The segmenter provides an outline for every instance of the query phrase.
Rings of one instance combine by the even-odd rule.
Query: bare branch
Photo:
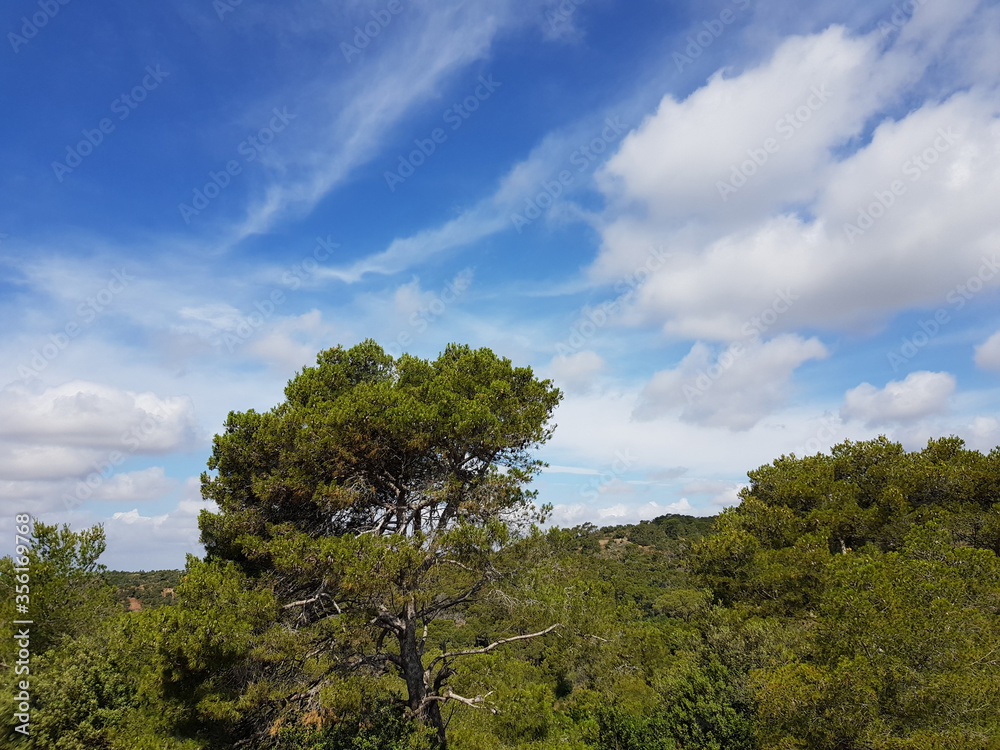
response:
[[[428,666],[428,670],[432,669],[438,662],[444,660],[462,656],[475,655],[487,653],[502,645],[517,641],[531,639],[545,635],[562,626],[562,623],[556,623],[542,631],[536,633],[517,636],[499,640],[485,647],[476,649],[444,653],[436,657]]]
[[[288,609],[296,606],[300,606],[310,604],[320,600],[321,595],[319,595],[311,598],[290,603],[283,606],[282,609]]]
[[[476,572],[475,570],[457,561],[445,558],[441,558],[441,559],[434,560],[436,564],[448,564],[456,566],[464,570],[471,572]]]
[[[483,705],[484,701],[492,694],[492,691],[484,696],[477,696],[471,699],[455,694],[449,686],[444,695],[427,695],[423,700],[424,704],[436,701],[442,702],[453,701],[459,702],[474,708],[488,710],[494,715],[498,713],[497,709],[491,706],[487,706]]]
[[[283,605],[282,609],[288,609],[299,606],[304,606],[318,602],[325,598],[330,599],[331,602],[338,615],[342,614],[341,609],[334,599],[328,594],[322,591],[320,594],[310,598],[289,603],[290,604]]]

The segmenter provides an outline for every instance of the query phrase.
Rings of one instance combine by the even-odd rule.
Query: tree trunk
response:
[[[416,636],[417,628],[415,604],[412,598],[407,602],[404,619],[405,627],[400,637],[400,654],[403,664],[403,670],[408,692],[407,703],[413,717],[418,721],[435,729],[439,746],[444,749],[446,745],[445,729],[438,701],[424,701],[431,689],[428,681],[429,677],[422,664],[422,650]]]

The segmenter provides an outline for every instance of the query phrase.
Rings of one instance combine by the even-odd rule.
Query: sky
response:
[[[104,524],[109,569],[182,568],[187,553],[199,554],[200,475],[229,411],[268,410],[282,401],[285,383],[325,349],[373,338],[391,353],[434,358],[450,341],[487,348],[550,379],[564,391],[553,439],[537,452],[550,466],[533,483],[558,525],[630,523],[671,512],[710,516],[735,503],[749,471],[785,454],[813,455],[841,442],[886,436],[912,451],[949,434],[986,453],[1000,443],[1000,97],[1000,3],[969,0],[852,1],[442,0],[314,1],[200,0],[154,3],[12,0],[0,23],[0,313],[0,528],[13,551],[14,516],[20,512],[77,529]]]

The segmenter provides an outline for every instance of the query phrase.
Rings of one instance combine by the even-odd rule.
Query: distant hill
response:
[[[676,514],[667,514],[648,521],[641,521],[635,524],[602,527],[598,533],[603,538],[625,540],[636,545],[654,548],[661,551],[681,551],[690,543],[711,533],[716,516],[700,517]]]
[[[108,571],[103,574],[104,580],[115,589],[115,597],[127,611],[135,611],[171,605],[177,600],[174,591],[183,574],[183,570],[158,570],[137,572],[117,571]]]

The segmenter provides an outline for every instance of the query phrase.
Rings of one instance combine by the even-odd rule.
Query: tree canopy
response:
[[[451,345],[433,362],[406,355],[395,359],[370,340],[351,348],[327,350],[287,384],[285,401],[267,413],[230,413],[223,433],[215,439],[209,467],[217,473],[202,478],[204,496],[218,503],[219,513],[202,512],[200,523],[208,560],[230,561],[275,594],[282,611],[280,632],[292,629],[301,648],[316,660],[301,675],[289,676],[285,687],[308,708],[317,709],[326,674],[375,674],[396,670],[406,682],[411,715],[432,725],[444,742],[441,702],[481,703],[481,698],[458,696],[447,685],[457,659],[495,648],[437,650],[425,664],[429,627],[455,607],[483,593],[501,577],[500,553],[528,529],[534,516],[533,493],[524,488],[542,466],[531,452],[553,434],[548,421],[562,394],[554,386],[487,350]]]
[[[231,413],[215,442],[202,488],[219,508],[200,516],[206,559],[189,556],[185,571],[109,575],[97,561],[105,545],[101,527],[75,532],[35,521],[28,558],[32,582],[31,735],[26,741],[8,721],[0,739],[33,750],[423,750],[444,745],[461,750],[1000,750],[1000,448],[984,455],[950,436],[912,452],[884,438],[835,445],[828,455],[782,457],[751,471],[740,504],[711,519],[671,515],[627,525],[540,529],[536,498],[526,486],[541,467],[531,452],[552,435],[551,415],[561,395],[553,385],[487,351],[452,345],[434,361],[390,357],[371,341],[350,349],[329,349],[288,383],[284,401],[265,413]],[[14,567],[26,565],[24,556],[0,558],[0,704],[11,714],[24,700],[14,676]],[[166,580],[175,593],[156,607],[125,612],[119,597],[148,589],[158,597]]]

